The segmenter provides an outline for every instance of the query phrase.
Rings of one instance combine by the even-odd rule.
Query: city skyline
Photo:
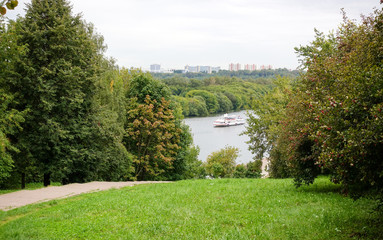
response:
[[[149,71],[155,73],[177,71],[183,70],[181,71],[186,72],[206,72],[208,73],[217,72],[221,70],[235,71],[244,70],[252,71],[259,70],[274,69],[273,65],[267,64],[268,65],[262,64],[263,65],[252,64],[230,63],[227,68],[223,68],[219,66],[196,65],[193,66],[189,65],[185,65],[184,68],[163,68],[162,69],[161,64],[155,63],[154,64],[150,64],[150,66],[145,68],[141,67],[136,67],[132,66],[132,68],[137,68],[141,69],[145,71]],[[288,70],[292,70],[294,69],[290,69]]]
[[[144,1],[130,0],[115,0],[112,5],[100,0],[71,0],[74,14],[82,13],[83,19],[94,24],[97,32],[103,36],[108,47],[106,55],[115,59],[120,66],[128,68],[133,67],[147,69],[153,63],[158,63],[167,69],[174,68],[181,69],[186,65],[219,66],[223,69],[227,68],[230,62],[252,63],[270,65],[276,68],[296,69],[299,64],[294,48],[308,44],[314,40],[314,27],[326,34],[335,29],[342,23],[342,7],[350,19],[355,19],[360,23],[360,14],[368,15],[373,12],[374,7],[379,8],[379,0],[340,0],[336,1],[294,0],[287,1],[279,0],[268,1],[260,0],[196,0],[192,2],[179,0],[148,0]],[[8,11],[7,17],[14,19],[16,14],[24,15],[25,3],[30,3],[30,0],[19,0],[19,6],[13,11]]]

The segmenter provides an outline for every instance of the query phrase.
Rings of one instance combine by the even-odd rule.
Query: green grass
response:
[[[143,185],[81,195],[66,199],[24,207],[6,212],[0,212],[0,239],[327,239],[383,239],[380,217],[371,211],[374,205],[371,200],[361,199],[354,201],[337,193],[339,189],[324,178],[319,178],[314,185],[297,189],[293,185],[291,179],[280,180],[268,179],[230,179],[208,180],[191,180],[165,184]]]
[[[28,183],[26,184],[26,188],[23,190],[32,190],[42,188],[44,187],[42,182],[40,183]],[[5,189],[0,189],[0,195],[3,194],[9,193],[22,190],[20,187],[19,188]],[[51,186],[59,186],[62,184],[58,182],[53,182],[52,181]]]

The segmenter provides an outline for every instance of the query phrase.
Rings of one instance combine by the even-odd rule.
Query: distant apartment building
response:
[[[242,69],[241,64],[237,63],[238,64],[230,63],[229,66],[229,71],[238,71]]]
[[[272,68],[272,66],[270,65],[263,65],[259,68],[262,70],[271,70]]]
[[[257,70],[256,69],[256,65],[254,64],[245,64],[244,66],[244,70],[253,71]]]
[[[154,64],[150,65],[150,72],[154,72],[155,73],[161,72],[161,65],[159,64]]]
[[[242,70],[241,65],[242,64],[236,63],[238,64],[230,63],[229,66],[229,71],[237,71]],[[253,71],[257,70],[257,65],[253,64],[245,64],[243,70]],[[270,65],[262,65],[258,68],[261,70],[267,70],[272,69],[272,66]]]
[[[184,72],[189,72],[196,73],[200,72],[209,73],[216,72],[220,71],[220,67],[203,66],[192,66],[186,65],[184,69]]]

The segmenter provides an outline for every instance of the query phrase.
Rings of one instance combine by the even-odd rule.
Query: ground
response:
[[[113,188],[119,188],[128,186],[132,186],[140,184],[161,183],[165,182],[141,181],[135,182],[93,182],[81,184],[76,183],[62,186],[51,186],[44,188],[33,190],[24,190],[0,195],[0,210],[6,211],[23,206],[34,203],[49,201],[50,200],[64,198],[89,192],[105,190]]]

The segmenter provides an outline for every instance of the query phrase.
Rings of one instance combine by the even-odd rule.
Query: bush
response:
[[[252,162],[247,163],[246,168],[246,175],[244,175],[248,178],[259,178],[261,177],[262,169],[262,162],[261,160],[257,160]]]
[[[216,178],[219,177],[223,178],[224,177],[232,177],[235,169],[236,160],[238,156],[239,150],[238,148],[229,146],[226,146],[225,148],[218,151],[212,153],[207,157],[206,168],[206,172],[210,175]]]

